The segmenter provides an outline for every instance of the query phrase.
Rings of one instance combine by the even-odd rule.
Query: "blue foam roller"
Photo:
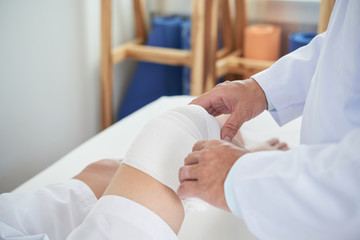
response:
[[[190,50],[191,48],[191,21],[189,20],[185,20],[182,22],[181,29],[181,48],[185,50]],[[185,95],[189,95],[190,93],[190,75],[191,69],[188,67],[183,67],[182,86],[184,96]],[[219,28],[218,39],[218,47],[219,49],[223,46],[221,28]],[[223,81],[223,78],[219,78],[217,81],[218,83]]]
[[[291,52],[299,48],[308,44],[316,35],[316,33],[314,32],[296,32],[298,33],[290,34],[289,37],[289,52]]]
[[[189,20],[185,20],[182,22],[181,29],[181,48],[185,50],[190,50],[191,48],[191,21]],[[183,67],[182,84],[182,90],[184,95],[189,95],[190,93],[190,68],[188,67]]]
[[[139,62],[139,63],[125,96],[121,107],[118,113],[117,120],[121,119],[147,104],[162,96],[181,95],[182,93],[182,71],[183,67],[165,65],[146,62]],[[152,25],[152,29],[146,45],[181,49],[181,27],[182,19],[179,17],[157,17],[153,19]]]

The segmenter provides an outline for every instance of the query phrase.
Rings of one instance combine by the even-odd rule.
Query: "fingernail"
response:
[[[231,142],[231,138],[229,136],[225,136],[224,139],[225,141],[230,142]]]

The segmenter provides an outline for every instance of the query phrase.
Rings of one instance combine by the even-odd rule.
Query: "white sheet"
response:
[[[125,154],[130,145],[146,122],[160,114],[172,108],[189,103],[194,98],[189,96],[178,96],[174,97],[163,97],[148,105],[124,119],[116,123],[104,131],[98,134],[69,153],[54,164],[20,186],[13,191],[32,191],[38,189],[39,187],[65,180],[71,178],[78,173],[87,165],[97,160],[106,158],[115,159],[121,159]],[[243,221],[226,212],[210,207],[206,212],[198,213],[191,213],[186,216],[184,223],[179,235],[179,239],[193,240],[207,239],[205,240],[220,239],[245,239],[243,240],[257,239],[247,229]],[[252,143],[266,140],[275,136],[286,142],[291,146],[296,146],[299,144],[301,119],[297,119],[281,128],[277,125],[268,112],[265,112],[254,119],[244,124],[241,130],[246,142]]]

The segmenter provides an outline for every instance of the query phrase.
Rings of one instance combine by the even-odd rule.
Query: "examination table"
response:
[[[110,159],[122,159],[135,137],[142,128],[149,120],[166,111],[177,106],[189,103],[194,98],[189,96],[177,96],[173,97],[163,97],[153,102],[101,132],[72,151],[51,166],[35,176],[13,191],[32,191],[49,184],[69,179],[78,173],[86,166],[94,161],[107,158]],[[230,213],[208,206],[204,212],[191,212],[186,215],[182,228],[179,234],[179,239],[184,240],[201,240],[236,239],[249,240],[257,238],[249,232],[244,221],[234,216]],[[257,117],[242,126],[241,131],[246,143],[251,144],[258,142],[267,140],[273,137],[277,137],[281,140],[287,142],[291,148],[299,144],[300,132],[301,118],[295,120],[280,128],[272,118],[268,112],[264,112]]]

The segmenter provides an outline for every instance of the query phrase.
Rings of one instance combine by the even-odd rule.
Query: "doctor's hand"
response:
[[[221,84],[218,84],[215,88],[208,92],[203,94],[191,102],[190,104],[194,104],[199,105],[206,109],[208,113],[214,116],[217,116],[221,114],[231,114],[230,116],[222,128],[221,133],[221,138],[229,142],[232,140],[243,123],[253,118],[262,112],[267,108],[267,102],[264,91],[256,81],[252,79],[231,82],[227,81]]]
[[[179,171],[180,186],[177,192],[180,199],[184,199],[190,197],[196,197],[201,199],[216,207],[229,211],[230,211],[225,199],[224,188],[224,183],[229,171],[238,158],[249,152],[245,148],[241,148],[225,141],[217,140],[204,140],[196,143],[193,148],[193,152],[188,155],[185,159],[185,164]]]

